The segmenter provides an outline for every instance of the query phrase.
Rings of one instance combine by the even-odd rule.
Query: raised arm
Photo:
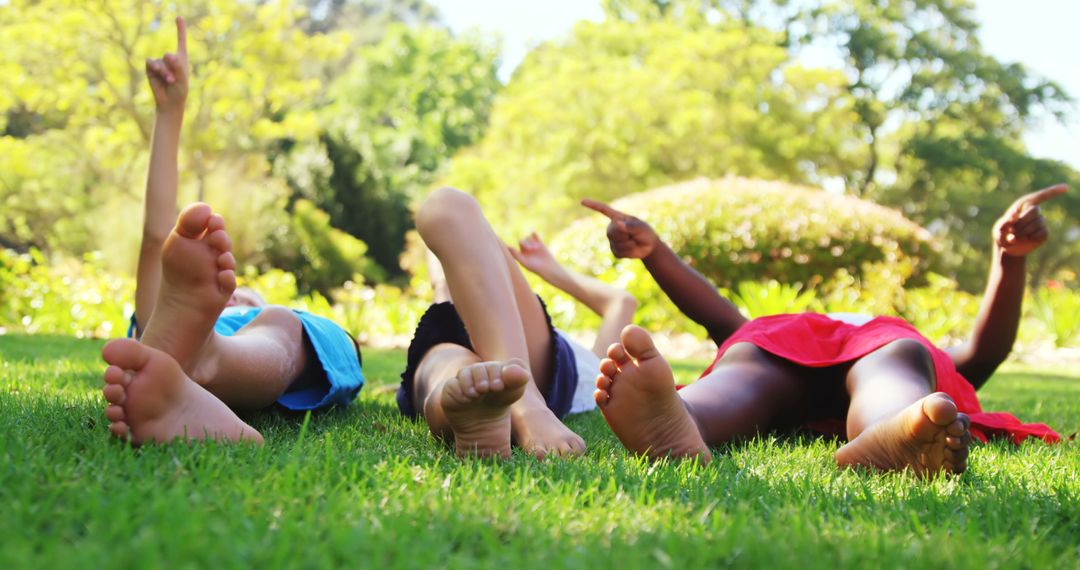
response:
[[[747,321],[731,302],[720,295],[716,287],[703,276],[685,263],[663,242],[648,224],[637,218],[618,211],[605,204],[591,200],[583,200],[581,204],[608,217],[610,221],[607,230],[607,235],[612,252],[616,257],[642,259],[645,267],[665,293],[685,315],[705,328],[715,343],[720,344]]]
[[[977,388],[981,387],[1008,356],[1014,344],[1020,320],[1026,279],[1026,256],[1043,244],[1049,238],[1046,222],[1039,210],[1039,204],[1066,192],[1067,187],[1062,184],[1031,193],[1015,201],[993,227],[994,244],[988,283],[971,338],[964,344],[948,350],[958,371]]]
[[[136,278],[135,306],[136,336],[140,336],[154,307],[161,278],[161,248],[177,218],[178,161],[179,142],[188,87],[188,64],[185,23],[182,18],[177,18],[177,53],[166,53],[161,59],[147,59],[146,73],[156,105],[155,120],[147,178],[144,222]]]
[[[626,291],[571,270],[559,263],[536,234],[533,233],[520,241],[518,249],[507,246],[510,253],[520,264],[552,285],[565,292],[602,317],[602,322],[592,349],[598,357],[604,358],[608,347],[613,343],[618,342],[621,330],[632,322],[637,303],[634,297]]]

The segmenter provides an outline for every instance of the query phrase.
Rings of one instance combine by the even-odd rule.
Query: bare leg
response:
[[[934,368],[928,352],[918,341],[904,339],[892,343],[859,360],[850,370],[846,381],[851,400],[847,421],[849,443],[836,452],[837,464],[844,466],[858,465],[887,470],[901,470],[908,468],[921,475],[944,471],[958,473],[965,470],[970,441],[969,420],[965,414],[958,413],[955,403],[945,393],[932,393],[935,387]]]
[[[231,337],[212,334],[193,367],[192,378],[234,409],[257,410],[273,404],[303,372],[308,363],[308,355],[304,345],[303,328],[297,315],[287,308],[269,305],[263,309],[257,317]]]
[[[432,193],[417,213],[417,227],[426,244],[440,260],[457,310],[468,330],[477,355],[484,361],[505,362],[515,359],[526,362],[533,381],[529,382],[522,397],[511,406],[511,426],[513,439],[528,452],[542,457],[549,453],[583,453],[584,441],[563,425],[546,406],[542,393],[551,379],[550,359],[552,339],[541,307],[514,261],[487,222],[473,198],[459,191],[445,188]]]
[[[259,433],[237,417],[226,405],[186,376],[176,361],[166,354],[131,339],[117,339],[107,344],[101,354],[110,365],[105,372],[104,396],[110,404],[106,409],[106,415],[110,422],[110,430],[116,437],[127,438],[136,445],[148,442],[169,442],[176,439],[191,440],[213,439],[227,441],[247,441],[261,444],[264,440]]]
[[[613,431],[629,449],[655,457],[667,455],[708,459],[710,455],[705,445],[714,445],[740,437],[746,437],[790,423],[790,418],[803,415],[797,409],[805,399],[806,384],[793,374],[794,366],[784,363],[749,344],[738,344],[732,347],[708,376],[676,393],[670,368],[657,351],[648,333],[637,326],[627,326],[622,333],[622,343],[611,346],[607,358],[601,364],[601,374],[597,382],[596,401]]]
[[[231,243],[222,218],[214,214],[207,204],[193,204],[182,211],[162,250],[162,281],[156,306],[142,338],[144,344],[161,350],[175,359],[186,373],[227,404],[236,408],[256,409],[267,406],[277,399],[300,374],[306,362],[301,326],[295,315],[281,307],[267,307],[255,320],[233,337],[223,337],[213,332],[213,326],[235,288],[235,261],[231,252]]]

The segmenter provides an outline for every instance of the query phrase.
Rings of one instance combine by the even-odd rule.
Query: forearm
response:
[[[159,239],[163,240],[171,229],[177,217],[178,165],[179,144],[183,118],[183,109],[172,111],[159,111],[156,117],[151,145],[151,153],[147,177],[144,224],[144,238]]]
[[[664,243],[660,243],[643,261],[646,268],[660,287],[678,308],[682,312],[695,322],[705,327],[714,341],[719,344],[745,323],[746,319],[731,302],[720,295],[715,286],[699,273],[685,263]]]
[[[633,297],[626,291],[558,265],[550,270],[538,274],[542,279],[571,296],[602,317],[617,304],[625,304],[628,300],[633,302]]]
[[[178,160],[179,142],[183,116],[183,110],[171,113],[159,111],[156,117],[151,146],[151,154],[147,177],[144,220],[136,278],[135,305],[135,318],[140,331],[147,323],[156,301],[161,272],[161,248],[177,218]]]
[[[986,290],[976,320],[972,336],[969,342],[954,352],[954,359],[961,374],[977,387],[981,386],[1010,354],[1017,335],[1021,315],[1026,276],[1026,257],[1014,257],[1005,255],[995,248]]]

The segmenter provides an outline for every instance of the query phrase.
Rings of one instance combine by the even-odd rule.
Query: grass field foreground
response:
[[[306,419],[269,412],[245,417],[266,436],[266,447],[175,444],[134,449],[108,436],[100,391],[100,342],[54,337],[0,336],[0,568],[121,567],[305,568],[310,567],[580,567],[584,568],[811,567],[1080,568],[1080,448],[1072,439],[1054,447],[1034,441],[1018,447],[1002,442],[974,448],[968,473],[923,482],[902,474],[885,475],[837,470],[831,458],[839,442],[811,437],[764,437],[720,448],[713,464],[648,462],[625,453],[597,412],[570,418],[567,424],[586,439],[589,454],[578,459],[538,461],[516,452],[510,462],[460,461],[419,423],[398,416],[392,393],[405,357],[401,351],[366,351],[367,384],[355,406]],[[1068,438],[1080,425],[1080,377],[1076,370],[1014,368],[998,374],[981,395],[987,410],[1009,410],[1026,421],[1046,421]],[[692,378],[702,363],[681,363],[676,370],[682,379]]]

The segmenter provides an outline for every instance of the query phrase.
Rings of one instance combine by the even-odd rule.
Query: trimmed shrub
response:
[[[940,255],[930,233],[895,211],[866,201],[796,185],[739,178],[700,179],[628,196],[612,203],[615,208],[648,221],[673,250],[718,287],[733,289],[741,282],[774,280],[798,289],[821,289],[823,308],[830,310],[873,307],[878,312],[892,314],[905,285],[922,285],[929,270],[937,265]],[[638,298],[641,307],[636,320],[643,325],[663,330],[685,330],[690,326],[660,291],[638,260],[617,260],[610,254],[605,234],[607,219],[595,214],[575,221],[551,241],[553,252],[571,266],[626,288]],[[579,318],[566,303],[556,300],[552,302],[559,324]],[[844,304],[837,288],[829,287],[834,280],[845,280],[843,291],[857,291],[859,298]],[[796,311],[806,307],[791,306]]]

